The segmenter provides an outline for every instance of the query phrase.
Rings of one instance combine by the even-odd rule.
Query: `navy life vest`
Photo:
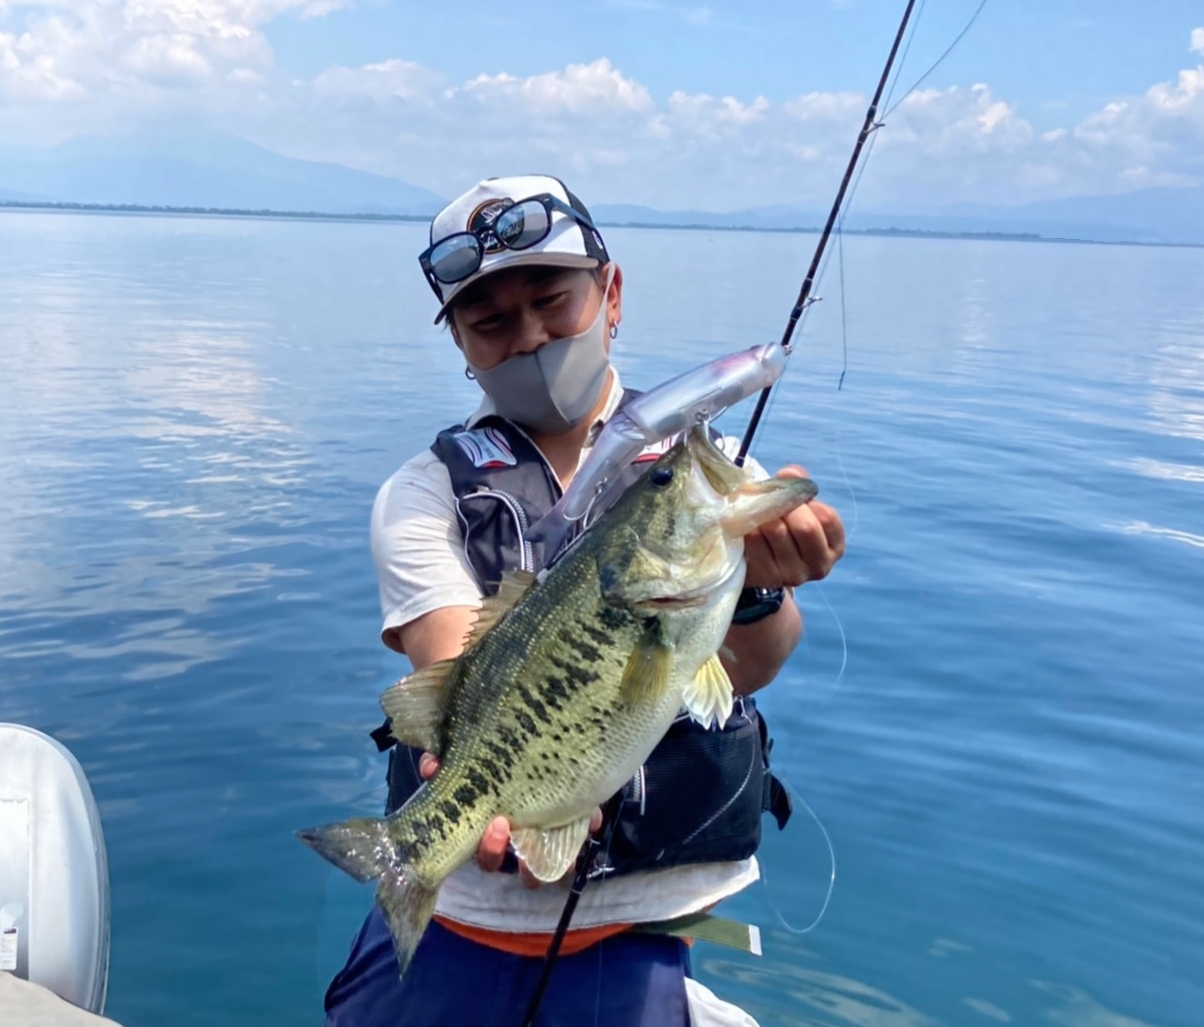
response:
[[[653,867],[745,859],[755,853],[760,841],[762,811],[770,811],[782,829],[791,813],[790,795],[767,768],[771,742],[752,698],[738,698],[724,729],[705,729],[684,714],[680,715],[631,781],[606,807],[614,822],[608,849],[599,859],[599,870],[607,877]],[[431,449],[449,471],[466,553],[484,594],[495,594],[504,571],[521,568],[537,574],[544,566],[542,546],[525,541],[524,532],[550,509],[561,494],[560,482],[536,446],[522,430],[503,418],[487,415],[469,430],[460,425],[440,432]],[[419,788],[418,749],[395,745],[389,757],[387,814],[397,810]],[[659,452],[642,453],[624,472],[613,495],[617,496],[651,466]],[[383,749],[392,741],[384,725],[373,734]],[[502,869],[517,868],[511,855]]]

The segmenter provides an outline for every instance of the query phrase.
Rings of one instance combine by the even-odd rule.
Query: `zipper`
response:
[[[526,514],[518,500],[510,494],[500,490],[480,487],[464,498],[469,499],[480,497],[492,498],[502,503],[510,512],[518,528],[520,545],[520,569],[534,574],[534,562],[533,547],[525,536],[529,525]],[[468,536],[466,532],[465,541],[467,547]]]
[[[646,802],[646,765],[641,765],[631,780],[631,792],[628,798],[629,802],[638,803],[640,817],[645,814]]]

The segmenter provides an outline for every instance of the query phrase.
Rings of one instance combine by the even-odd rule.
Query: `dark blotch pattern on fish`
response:
[[[626,625],[629,621],[629,615],[623,611],[607,605],[603,606],[599,614],[599,618],[605,626],[613,631],[617,631]]]
[[[545,703],[535,696],[526,684],[521,682],[516,685],[516,689],[527,708],[544,724],[548,724],[552,722]]]
[[[612,635],[606,632],[601,630],[592,624],[586,622],[581,625],[582,631],[586,634],[599,646],[609,646],[612,642]]]

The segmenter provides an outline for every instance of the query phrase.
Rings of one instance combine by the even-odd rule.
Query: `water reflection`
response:
[[[755,454],[771,467],[803,458],[853,529],[849,556],[823,591],[806,589],[809,641],[763,700],[777,743],[773,759],[823,816],[842,864],[832,907],[805,947],[776,930],[761,962],[695,949],[699,974],[765,1024],[882,1027],[1058,1022],[1077,1027],[1136,1027],[1109,1009],[1113,986],[1147,1023],[1190,1022],[1202,1002],[1192,960],[1201,947],[1200,806],[1199,574],[1201,365],[1200,254],[1023,246],[861,239],[846,243],[851,374],[839,394],[841,323],[836,289],[816,308]],[[0,718],[23,720],[69,739],[89,772],[106,820],[114,879],[114,1013],[120,1021],[196,1026],[309,1023],[371,895],[305,853],[291,835],[298,826],[381,806],[382,760],[368,739],[381,689],[405,669],[380,643],[366,520],[378,483],[475,400],[447,334],[431,327],[431,298],[412,265],[423,227],[59,218],[48,226],[0,218]],[[813,238],[621,232],[612,241],[629,274],[620,355],[625,381],[646,386],[715,352],[776,336]],[[782,921],[806,925],[822,901],[829,874],[827,848],[804,814],[762,846]],[[197,923],[238,923],[220,946]]]
[[[1204,548],[1204,535],[1198,535],[1190,532],[1164,527],[1156,526],[1144,521],[1137,521],[1124,524],[1121,529],[1125,534],[1136,535],[1144,535],[1170,539],[1197,548]]]
[[[58,643],[71,658],[120,660],[126,680],[145,680],[182,673],[199,662],[221,658],[241,641],[188,627],[214,602],[308,572],[265,559],[265,537],[247,537],[248,528],[270,517],[279,532],[306,519],[297,506],[314,459],[295,431],[269,409],[272,382],[260,369],[253,350],[266,325],[254,316],[179,317],[177,294],[161,287],[136,261],[50,274],[33,259],[23,274],[0,279],[0,294],[13,298],[7,318],[17,322],[0,360],[0,418],[9,459],[0,462],[0,483],[10,515],[0,519],[0,591],[10,610],[41,611],[48,619],[45,635],[9,650],[9,656],[27,658]],[[109,620],[109,630],[88,631],[89,618]],[[84,512],[93,521],[87,536],[78,529]],[[65,632],[73,621],[76,629],[56,640],[51,623]]]
[[[1179,324],[1166,324],[1159,335],[1165,340],[1153,353],[1149,381],[1152,391],[1149,398],[1150,412],[1159,431],[1170,436],[1204,440],[1204,331],[1198,327]]]
[[[1130,471],[1141,476],[1159,480],[1204,483],[1204,466],[1179,464],[1156,460],[1146,457],[1142,457],[1124,461],[1115,461],[1113,465]]]
[[[1038,980],[1032,980],[1030,984],[1041,991],[1054,997],[1058,1003],[1044,1011],[1044,1018],[1067,1027],[1155,1027],[1150,1022],[1134,1018],[1105,1008],[1084,990],[1070,985]]]
[[[996,1022],[1004,1023],[1010,1022],[1013,1018],[1009,1013],[990,1002],[980,999],[968,997],[962,1000],[966,1006],[985,1017]]]
[[[780,962],[761,966],[709,957],[701,963],[703,977],[732,982],[744,986],[741,1004],[753,1012],[764,1027],[780,1024],[786,1027],[936,1027],[940,1022],[876,987],[841,974]],[[722,998],[732,989],[719,984],[714,989]],[[747,1000],[753,994],[764,996],[757,1004]]]

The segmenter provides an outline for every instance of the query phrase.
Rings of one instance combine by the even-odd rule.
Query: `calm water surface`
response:
[[[802,590],[809,637],[766,697],[778,765],[831,834],[839,865],[833,900],[818,928],[800,935],[824,901],[829,869],[823,836],[804,810],[763,848],[768,881],[725,907],[764,926],[767,954],[759,960],[700,944],[694,954],[700,977],[769,1025],[888,1027],[1056,1023],[1070,1027],[1186,1027],[1204,1022],[1204,292],[1204,251],[855,238],[845,241],[849,375],[840,393],[841,307],[835,263],[756,451],[767,465],[802,460],[851,527],[849,555],[826,585]],[[378,721],[377,692],[407,668],[381,646],[366,521],[379,482],[475,401],[415,264],[423,227],[0,213],[0,715],[60,737],[82,761],[101,805],[113,876],[113,958],[109,1013],[130,1027],[319,1023],[321,993],[370,902],[370,894],[303,849],[294,829],[382,805],[383,763],[365,733]],[[610,230],[607,237],[628,278],[617,360],[627,382],[647,386],[721,352],[776,337],[814,243],[812,236]]]

